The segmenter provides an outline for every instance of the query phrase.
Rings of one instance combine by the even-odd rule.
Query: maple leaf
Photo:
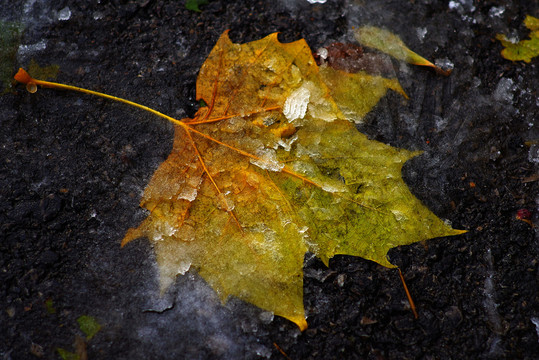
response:
[[[209,105],[200,109],[193,119],[186,119],[176,130],[172,153],[155,173],[144,194],[141,205],[152,212],[137,229],[131,229],[123,240],[123,244],[140,237],[148,237],[154,244],[161,273],[161,287],[166,288],[177,275],[194,266],[224,301],[233,295],[296,322],[300,328],[305,329],[302,289],[303,256],[306,250],[312,251],[326,263],[336,254],[356,255],[392,268],[385,255],[393,247],[435,237],[458,234],[434,215],[411,194],[401,177],[401,169],[405,161],[419,154],[370,140],[358,131],[338,108],[320,74],[306,42],[302,40],[287,44],[279,43],[275,34],[254,42],[241,45],[233,44],[225,33],[219,40],[201,69],[197,83],[197,97]],[[377,99],[383,94],[370,92],[370,88],[354,95]],[[331,70],[325,69],[326,79],[331,78]],[[368,110],[364,108],[356,111],[362,115]]]
[[[409,49],[401,39],[396,35],[385,29],[372,26],[363,26],[354,31],[354,36],[362,45],[374,48],[383,52],[399,60],[407,62],[411,64],[430,67],[436,70],[435,71],[444,75],[449,75],[451,71],[442,69],[418,54]]]
[[[531,16],[527,15],[524,21],[524,25],[530,30],[529,40],[522,40],[517,43],[510,40],[503,34],[497,34],[496,39],[500,41],[505,48],[501,52],[502,55],[506,60],[531,62],[531,59],[539,55],[539,19]]]
[[[179,274],[183,274],[192,267],[212,286],[223,301],[234,296],[293,321],[303,330],[307,327],[303,305],[303,259],[306,251],[314,252],[326,264],[336,254],[360,256],[388,267],[396,267],[387,260],[387,251],[394,247],[436,237],[461,234],[439,219],[411,194],[401,176],[402,164],[420,153],[399,149],[371,140],[356,130],[354,123],[372,108],[389,87],[405,95],[396,80],[373,77],[365,73],[349,74],[326,67],[318,68],[305,40],[282,44],[277,39],[277,33],[244,45],[233,44],[225,31],[201,68],[197,81],[197,98],[205,103],[191,119],[178,120],[130,101],[80,88],[33,79],[21,69],[15,78],[23,83],[81,91],[128,103],[170,120],[176,125],[172,153],[156,170],[145,191],[140,205],[151,212],[139,226],[128,231],[122,242],[122,246],[137,238],[147,237],[153,245],[159,267],[161,288],[164,292]],[[354,99],[346,94],[345,87],[349,87],[362,104],[354,104]]]

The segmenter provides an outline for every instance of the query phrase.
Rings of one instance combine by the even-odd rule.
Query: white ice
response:
[[[501,78],[499,81],[493,94],[493,97],[496,101],[510,103],[513,99],[514,83],[512,79],[508,78]]]
[[[278,161],[276,155],[275,151],[273,149],[269,149],[261,149],[256,152],[258,159],[251,159],[251,163],[263,169],[273,171],[280,171],[284,168],[284,164]]]
[[[72,13],[71,12],[70,8],[66,6],[59,11],[58,10],[57,19],[60,21],[66,21],[70,19]]]
[[[286,100],[284,106],[283,113],[287,119],[291,122],[297,119],[303,119],[306,113],[309,102],[310,96],[311,95],[309,89],[304,85],[303,85],[291,93]]]

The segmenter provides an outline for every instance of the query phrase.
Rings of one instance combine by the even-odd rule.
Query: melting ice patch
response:
[[[503,6],[498,6],[500,7],[493,6],[489,11],[489,16],[492,17],[501,17],[501,16],[505,11],[505,7]]]
[[[58,11],[57,18],[60,21],[66,21],[70,19],[71,15],[72,14],[70,9],[67,6]]]
[[[198,192],[199,187],[202,182],[202,177],[192,177],[187,180],[187,183],[177,197],[178,201],[180,199],[191,201],[191,202],[195,200]]]
[[[475,11],[475,7],[473,4],[473,0],[458,0],[456,1],[450,1],[448,5],[449,9],[454,10],[456,10],[461,14],[468,12],[472,12]]]
[[[298,135],[296,133],[295,135],[286,140],[284,139],[279,139],[278,144],[280,146],[285,150],[290,152],[292,144],[298,139]]]
[[[323,190],[327,192],[335,193],[340,192],[347,192],[348,188],[342,183],[338,182],[325,182],[321,184]]]
[[[417,36],[420,41],[423,42],[427,33],[427,28],[425,27],[419,27],[421,28],[417,28],[416,31]]]
[[[196,199],[197,193],[198,192],[197,188],[189,187],[185,187],[182,191],[177,197],[178,201],[179,199],[183,199],[191,202]]]
[[[501,78],[499,81],[493,94],[493,96],[496,101],[510,103],[513,99],[514,83],[512,79],[508,78]]]
[[[453,1],[454,0],[450,1],[448,5],[449,9],[453,11],[456,11],[460,14],[463,21],[471,22],[475,23],[476,21],[470,14],[474,12],[476,9],[473,3],[473,0],[459,0]]]
[[[397,221],[402,221],[407,219],[406,215],[402,212],[394,209],[390,211],[392,212],[394,216]]]
[[[291,122],[297,119],[303,119],[306,113],[309,102],[310,96],[310,92],[305,84],[300,87],[291,93],[286,100],[284,106],[283,113],[287,119]]]
[[[46,44],[45,40],[41,40],[40,42],[34,44],[24,45],[20,45],[18,50],[18,54],[19,56],[23,56],[29,53],[30,53],[47,49],[46,48]]]
[[[446,71],[450,71],[453,70],[454,66],[454,63],[450,60],[447,58],[444,58],[440,59],[436,59],[435,61],[435,65],[442,69]]]
[[[265,148],[266,149],[261,149],[256,152],[257,159],[251,159],[250,162],[255,165],[263,169],[273,171],[280,171],[284,168],[284,164],[278,161],[274,150]]]

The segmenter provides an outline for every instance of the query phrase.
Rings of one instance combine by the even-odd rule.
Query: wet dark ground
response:
[[[0,98],[0,359],[59,358],[57,347],[73,351],[75,338],[83,335],[75,319],[82,315],[94,316],[103,328],[87,344],[88,359],[285,359],[275,344],[292,359],[539,359],[539,328],[538,234],[530,224],[516,218],[517,211],[527,209],[538,226],[539,162],[532,143],[538,139],[538,63],[513,63],[502,58],[495,33],[512,31],[523,39],[527,33],[521,24],[526,14],[538,16],[538,1],[328,1],[314,6],[305,1],[274,2],[266,1],[235,2],[213,1],[199,13],[186,10],[183,1],[25,1],[18,4],[5,0],[0,4],[0,18],[25,23],[22,44],[13,70],[35,59],[40,65],[60,65],[58,80],[137,101],[181,119],[196,112],[195,87],[197,71],[222,31],[229,29],[233,42],[250,42],[278,30],[283,43],[304,37],[313,49],[337,41],[352,41],[351,27],[362,23],[383,26],[400,35],[411,48],[430,59],[453,62],[455,70],[446,78],[430,70],[394,63],[410,101],[389,93],[359,128],[375,140],[426,153],[405,165],[404,176],[412,191],[440,217],[449,220],[455,228],[470,230],[466,235],[432,240],[391,250],[390,259],[401,267],[420,315],[414,320],[397,273],[360,258],[338,256],[331,261],[329,270],[317,259],[306,256],[304,293],[309,329],[302,333],[290,322],[233,299],[223,307],[214,293],[194,272],[180,278],[164,297],[159,297],[156,266],[150,245],[141,239],[121,250],[119,243],[128,228],[136,225],[145,215],[137,203],[151,175],[172,149],[172,125],[132,108],[79,94],[44,89],[30,95],[20,86]]]

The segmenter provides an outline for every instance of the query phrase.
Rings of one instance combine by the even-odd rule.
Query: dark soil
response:
[[[232,298],[224,307],[210,288],[194,272],[182,277],[164,297],[159,297],[155,259],[148,242],[139,240],[122,249],[118,245],[126,231],[146,216],[137,203],[152,173],[170,152],[173,136],[172,125],[132,108],[80,94],[43,89],[31,95],[20,85],[0,97],[0,359],[60,358],[57,348],[75,351],[75,338],[84,336],[75,320],[83,314],[97,318],[102,327],[85,348],[89,359],[333,359],[539,359],[539,237],[537,231],[539,212],[539,161],[532,151],[539,137],[538,61],[513,63],[500,57],[501,45],[495,39],[496,33],[513,31],[524,39],[528,33],[521,23],[527,13],[539,17],[537,0],[515,1],[455,0],[331,1],[313,6],[306,1],[210,1],[200,13],[187,10],[181,0],[25,1],[23,5],[7,0],[0,2],[0,19],[24,22],[22,45],[45,43],[45,48],[27,47],[20,51],[13,71],[34,59],[42,66],[56,64],[61,68],[56,80],[137,101],[181,119],[196,112],[195,83],[198,70],[221,33],[228,28],[233,42],[250,42],[278,30],[283,43],[304,37],[313,49],[335,42],[351,42],[351,26],[367,23],[386,27],[400,35],[411,48],[429,59],[449,59],[454,65],[454,72],[447,78],[429,70],[393,62],[410,101],[390,92],[358,130],[391,145],[425,152],[405,165],[404,176],[413,193],[442,218],[469,233],[393,249],[389,256],[402,270],[419,312],[417,321],[412,315],[397,272],[362,259],[346,256],[335,257],[328,268],[312,256],[306,256],[304,293],[309,329],[302,333],[290,322]],[[519,209],[528,209],[536,227],[515,217]],[[66,5],[71,13],[68,20],[57,19]]]

